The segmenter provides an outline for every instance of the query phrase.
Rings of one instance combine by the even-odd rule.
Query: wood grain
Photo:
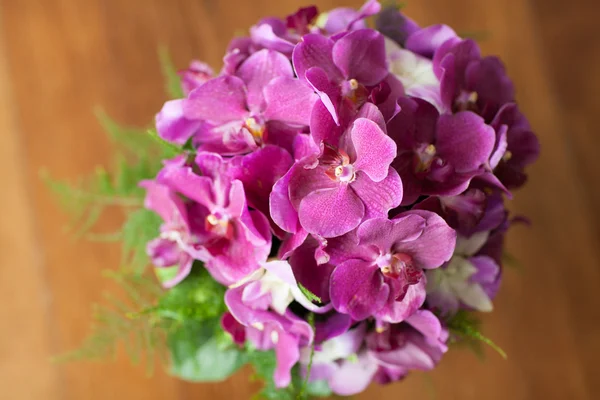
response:
[[[60,229],[68,221],[37,176],[43,166],[59,177],[74,178],[110,160],[109,144],[96,123],[91,109],[101,104],[109,114],[126,123],[145,125],[165,100],[156,52],[158,44],[167,44],[178,67],[184,67],[191,58],[200,58],[217,67],[228,40],[264,15],[284,15],[303,5],[304,1],[244,0],[0,0],[0,166],[3,173],[0,226],[0,380],[3,398],[18,400],[145,399],[248,398],[257,386],[249,382],[247,370],[220,384],[195,385],[178,381],[161,372],[148,379],[142,368],[132,366],[120,355],[114,363],[54,365],[49,357],[76,346],[89,330],[90,306],[108,286],[100,277],[100,270],[118,264],[118,248],[72,240]],[[484,53],[501,55],[516,84],[520,104],[540,136],[543,154],[531,171],[529,185],[518,193],[510,206],[515,214],[525,214],[533,220],[532,228],[515,228],[509,236],[509,250],[523,262],[523,272],[508,269],[494,313],[485,317],[485,332],[508,352],[508,362],[490,352],[483,365],[468,352],[451,352],[431,375],[431,383],[419,373],[396,385],[372,388],[359,397],[432,399],[432,387],[437,399],[600,399],[597,362],[600,352],[600,211],[600,171],[596,154],[600,141],[595,131],[600,124],[599,93],[600,46],[596,29],[600,6],[596,0],[495,0],[416,0],[408,3],[407,12],[424,25],[445,22],[460,32],[489,32],[488,38],[481,43]],[[358,0],[317,1],[322,10],[341,5],[360,6]],[[102,222],[108,226],[116,222],[117,214]]]

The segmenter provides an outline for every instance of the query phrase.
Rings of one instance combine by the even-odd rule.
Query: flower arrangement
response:
[[[483,57],[474,40],[460,38],[448,25],[421,27],[393,7],[382,8],[377,1],[370,0],[359,10],[339,8],[320,15],[315,7],[303,8],[284,19],[265,18],[250,28],[249,36],[232,40],[219,73],[197,60],[177,76],[166,66],[175,100],[166,101],[149,136],[125,131],[103,116],[102,121],[129,153],[111,174],[101,169],[84,192],[53,182],[54,187],[79,204],[93,204],[92,217],[108,204],[124,205],[128,212],[122,233],[116,236],[126,247],[125,265],[145,267],[145,252],[157,275],[149,279],[138,267],[110,274],[127,288],[131,301],[117,304],[125,319],[114,322],[101,313],[95,332],[74,356],[93,357],[114,350],[114,342],[141,334],[152,349],[161,342],[169,352],[169,366],[175,375],[195,381],[222,380],[249,362],[265,380],[264,397],[293,398],[330,394],[351,395],[365,390],[372,381],[383,384],[400,380],[413,370],[432,370],[453,342],[494,344],[479,332],[475,312],[490,312],[502,277],[504,235],[517,218],[509,219],[503,200],[526,181],[525,169],[539,154],[539,142],[515,102],[513,85],[498,57]],[[137,196],[145,196],[142,209],[135,209]],[[368,28],[367,20],[374,17],[375,29]],[[157,279],[164,289],[153,287]]]

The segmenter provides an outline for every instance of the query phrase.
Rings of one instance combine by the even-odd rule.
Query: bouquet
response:
[[[524,168],[538,157],[539,142],[515,102],[514,87],[498,57],[482,56],[475,41],[461,38],[445,24],[422,28],[394,7],[383,7],[376,1],[370,0],[359,10],[341,8],[320,14],[315,7],[303,8],[284,19],[269,16],[250,28],[249,36],[232,39],[218,74],[198,60],[170,79],[176,99],[165,102],[147,142],[133,133],[125,143],[137,155],[124,160],[113,174],[100,170],[93,188],[109,195],[145,196],[142,209],[129,211],[121,237],[130,256],[125,264],[145,266],[144,251],[157,274],[149,280],[139,268],[111,276],[125,285],[135,303],[129,311],[121,304],[125,320],[111,325],[110,318],[100,318],[93,335],[77,355],[91,356],[108,349],[120,338],[131,342],[130,331],[116,335],[114,326],[135,328],[153,346],[165,345],[172,374],[194,381],[222,380],[249,362],[266,381],[263,397],[294,398],[331,394],[350,395],[364,391],[371,382],[385,384],[403,379],[413,370],[433,370],[452,343],[496,345],[479,332],[477,312],[490,312],[503,276],[504,236],[511,225],[525,218],[509,218],[504,201],[527,180]],[[108,130],[120,130],[104,117]]]

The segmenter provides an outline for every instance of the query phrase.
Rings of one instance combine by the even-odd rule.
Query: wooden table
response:
[[[217,67],[229,38],[266,14],[285,15],[304,3],[299,0],[0,0],[0,165],[2,188],[0,199],[0,398],[13,400],[156,399],[247,399],[257,386],[247,383],[248,370],[221,384],[194,385],[178,381],[159,371],[149,380],[143,368],[133,367],[120,355],[114,363],[53,365],[48,358],[77,345],[89,330],[90,304],[99,300],[108,283],[100,277],[100,270],[118,264],[118,248],[106,245],[74,241],[61,230],[68,220],[37,175],[43,166],[59,177],[73,178],[109,160],[109,144],[93,117],[92,107],[100,105],[121,122],[147,124],[165,99],[156,51],[159,42],[168,45],[179,68],[196,56]],[[600,399],[600,295],[600,137],[597,133],[600,126],[600,37],[597,30],[600,7],[598,0],[413,0],[406,11],[423,24],[446,22],[461,32],[489,32],[481,44],[485,53],[501,55],[516,83],[520,103],[542,140],[542,157],[530,171],[530,184],[511,202],[514,213],[524,213],[534,221],[532,228],[517,227],[510,233],[509,250],[521,260],[525,271],[507,270],[495,312],[485,318],[485,332],[509,353],[508,362],[489,351],[485,364],[466,351],[447,355],[428,383],[420,374],[388,387],[373,387],[359,398],[430,399],[433,385],[437,399]],[[360,6],[359,1],[318,1],[321,10],[341,5]]]

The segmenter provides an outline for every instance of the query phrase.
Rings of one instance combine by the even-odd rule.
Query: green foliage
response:
[[[192,320],[185,323],[168,337],[169,347],[171,355],[171,365],[170,370],[171,374],[183,379],[196,382],[221,381],[226,379],[246,363],[245,354],[232,342],[220,328],[219,318],[204,321]]]
[[[181,85],[181,81],[176,69],[173,64],[167,49],[164,47],[159,47],[159,56],[161,67],[165,81],[165,86],[166,92],[170,97],[174,99],[183,98],[184,94]]]
[[[81,179],[77,184],[72,184],[52,179],[47,172],[42,171],[41,177],[58,198],[64,208],[71,214],[72,224],[71,228],[74,229],[76,235],[79,236],[89,231],[97,221],[107,207],[115,206],[120,207],[126,210],[139,207],[143,204],[142,198],[138,196],[131,196],[127,193],[117,197],[113,194],[118,190],[116,186],[111,179],[108,173],[103,168],[98,168],[93,175],[85,179]]]
[[[502,265],[510,267],[518,271],[523,272],[524,268],[520,261],[516,257],[505,250],[502,255]]]
[[[218,318],[227,310],[224,301],[224,296],[226,288],[215,281],[201,265],[198,261],[194,266],[189,276],[176,286],[168,290],[159,300],[154,312],[159,315],[164,317],[173,319],[183,323],[187,321],[203,321],[212,320]]]
[[[381,2],[382,4],[382,9],[386,9],[391,8],[397,9],[399,11],[406,7],[406,3],[402,2],[400,2],[397,0],[386,0]]]
[[[220,327],[220,318],[226,309],[224,302],[225,287],[216,282],[202,266],[196,265],[189,276],[182,282],[165,293],[158,301],[157,306],[151,309],[152,314],[163,319],[174,321],[177,325],[168,333],[168,342],[171,358],[170,372],[174,375],[186,380],[199,382],[206,381],[219,381],[224,380],[246,363],[245,354],[233,344],[230,338]]]
[[[317,302],[315,303],[321,304],[322,302],[321,298],[317,296],[308,289],[305,287],[300,283],[298,283],[298,287],[305,297],[312,302]]]
[[[505,359],[507,358],[506,353],[490,339],[483,335],[480,331],[480,322],[474,314],[464,310],[461,310],[446,322],[452,336],[451,339],[456,343],[464,344],[471,348],[481,359],[483,356],[483,350],[481,345],[485,344],[489,346],[493,349]]]
[[[299,392],[298,398],[304,398],[307,390],[308,382],[311,372],[315,350],[315,345],[314,340],[311,344],[310,352],[309,361],[307,365],[306,376],[303,382]],[[314,333],[315,329],[315,314],[311,312],[308,316],[308,321]],[[321,302],[320,298],[318,302]]]
[[[148,264],[148,258],[146,252],[146,246],[149,241],[156,237],[161,223],[161,219],[158,215],[151,211],[142,208],[130,213],[127,217],[122,227],[120,238],[122,245],[122,264],[128,266],[136,272],[141,273]]]
[[[471,39],[475,41],[480,43],[489,40],[491,37],[491,33],[488,31],[472,31],[468,32],[459,32],[458,35],[463,38],[467,39]]]
[[[66,210],[71,214],[73,227],[77,236],[88,233],[102,215],[105,210],[110,207],[119,207],[127,213],[141,207],[143,203],[144,190],[139,187],[139,182],[146,179],[152,179],[160,169],[162,160],[183,152],[183,150],[158,138],[154,131],[121,126],[111,119],[103,111],[96,111],[97,116],[100,123],[117,148],[117,152],[113,166],[109,171],[99,166],[90,176],[79,180],[73,184],[51,178],[47,172],[42,171],[42,178],[57,196]],[[106,240],[122,240],[122,236],[116,233],[111,233],[107,235],[90,234],[92,239]],[[139,226],[134,220],[129,226]],[[133,215],[137,222],[139,215]]]
[[[220,317],[226,309],[223,299],[225,288],[216,282],[201,265],[195,265],[189,277],[174,288],[167,291],[162,290],[155,279],[133,272],[106,272],[105,276],[115,281],[122,287],[124,294],[123,299],[106,295],[107,305],[95,307],[93,331],[78,349],[58,357],[58,361],[68,361],[114,357],[121,343],[133,362],[137,363],[144,357],[151,373],[157,353],[165,362],[170,354],[171,373],[182,378],[195,381],[222,380],[241,367],[246,361],[245,355],[236,348],[220,327]]]
[[[123,288],[124,294],[121,298],[106,296],[108,305],[98,306],[94,308],[92,331],[79,348],[56,358],[57,361],[94,360],[99,360],[115,356],[121,343],[132,362],[138,363],[145,358],[148,373],[152,372],[157,354],[162,360],[166,359],[166,333],[173,326],[169,322],[157,317],[153,313],[133,312],[151,308],[154,300],[162,292],[155,280],[136,274],[128,273],[106,272],[105,276],[115,281]]]
[[[306,397],[300,397],[299,389],[301,388],[303,383],[298,370],[297,366],[292,369],[292,381],[288,387],[284,388],[277,388],[274,383],[273,379],[273,375],[277,364],[275,352],[273,350],[269,351],[259,351],[247,345],[246,352],[249,363],[253,366],[255,373],[254,378],[263,381],[264,385],[260,392],[258,392],[252,399],[293,400],[303,399]]]
[[[327,381],[325,380],[318,380],[320,381],[315,381],[307,383],[306,390],[307,394],[311,397],[328,397],[332,396],[332,392]]]
[[[292,370],[292,382],[287,388],[277,388],[274,383],[273,376],[277,363],[275,351],[260,351],[255,349],[250,345],[246,345],[246,357],[248,362],[253,366],[255,373],[254,378],[263,381],[264,385],[261,391],[255,395],[255,399],[303,400],[315,397],[325,397],[331,394],[327,382],[315,382],[309,383],[308,379],[312,365],[312,361],[315,349],[313,343],[309,362],[307,366],[307,370],[306,377],[303,379],[300,374],[300,368],[297,364]],[[314,330],[314,322],[315,316],[311,312],[308,319],[310,325]]]

